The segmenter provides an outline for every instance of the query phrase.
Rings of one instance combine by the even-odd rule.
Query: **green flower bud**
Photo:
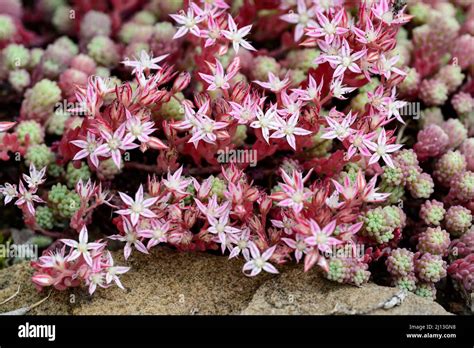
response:
[[[25,144],[27,135],[29,136],[29,144],[38,144],[44,142],[44,135],[42,127],[38,122],[33,120],[27,121],[22,121],[18,124],[16,128],[16,132],[18,139],[21,144]]]
[[[52,210],[46,206],[40,206],[36,208],[35,216],[36,222],[40,227],[46,230],[50,230],[53,229],[54,225],[54,219]]]
[[[424,232],[419,235],[417,246],[417,250],[422,252],[440,255],[444,255],[447,251],[450,244],[450,238],[449,233],[439,227],[434,228],[428,227]]]
[[[40,48],[34,48],[30,50],[30,54],[29,69],[32,69],[36,67],[39,63],[44,53],[44,50]]]
[[[371,78],[370,82],[363,86],[359,88],[359,90],[361,93],[372,92],[380,85],[380,80],[376,78]]]
[[[418,279],[421,279],[422,281],[434,283],[445,277],[446,277],[447,273],[446,269],[447,265],[440,255],[434,255],[426,253],[420,257],[415,260],[415,269]]]
[[[46,131],[50,134],[58,135],[62,135],[64,133],[66,121],[70,118],[70,113],[61,109],[57,109],[54,113],[52,113],[47,122],[47,124]]]
[[[392,186],[401,185],[403,181],[403,172],[401,168],[400,167],[396,167],[392,168],[387,166],[383,166],[384,171],[382,175],[382,179],[389,185],[394,185]]]
[[[196,193],[195,187],[194,187],[193,183],[191,183],[187,186],[186,191],[186,192],[190,194],[183,199],[185,205],[188,205],[193,203],[194,201],[193,199]]]
[[[27,67],[30,59],[30,55],[29,50],[22,45],[16,44],[10,44],[4,48],[3,52],[3,60],[6,67],[11,70],[16,69],[21,69]]]
[[[158,111],[157,114],[162,117],[166,120],[179,120],[183,119],[184,115],[184,108],[182,105],[182,100],[184,99],[184,95],[181,93],[177,93],[167,102],[162,104],[162,105]]]
[[[48,194],[48,201],[52,209],[54,216],[61,220],[66,220],[71,218],[74,214],[80,207],[80,198],[78,194],[72,191],[68,190],[66,186],[61,184],[57,184],[52,186]]]
[[[421,206],[419,215],[427,225],[439,226],[441,222],[444,218],[446,211],[444,208],[443,203],[439,202],[435,200],[425,201]]]
[[[78,169],[75,168],[72,162],[70,162],[67,167],[66,171],[66,175],[67,185],[71,189],[75,187],[77,183],[81,180],[85,183],[91,177],[91,173],[88,166],[85,163],[81,162],[81,167]]]
[[[429,17],[433,12],[432,8],[428,5],[423,3],[413,3],[415,4],[409,6],[408,9],[409,14],[413,16],[413,22],[418,25],[424,24],[428,22]]]
[[[97,176],[98,176],[100,180],[112,180],[117,174],[121,173],[121,171],[123,167],[123,163],[122,162],[120,170],[115,164],[111,158],[102,161],[100,161],[99,166],[97,169]]]
[[[44,14],[51,15],[57,8],[65,5],[65,0],[44,0],[40,2],[39,7],[39,8]]]
[[[70,53],[71,56],[76,56],[79,52],[79,48],[77,44],[68,37],[66,36],[61,36],[61,37],[57,39],[54,43],[54,45],[59,47],[65,50]]]
[[[16,27],[12,17],[6,14],[0,14],[0,41],[3,41],[12,39],[16,32]]]
[[[47,166],[55,160],[54,154],[49,147],[44,144],[34,144],[36,145],[29,146],[27,151],[25,155],[25,163],[29,166],[32,162],[36,168],[42,168]]]
[[[314,135],[313,135],[311,139],[312,141],[312,145],[308,152],[312,157],[323,157],[327,155],[331,149],[332,147],[333,141],[330,139],[326,139],[322,138],[323,133],[324,135],[323,127],[320,127],[319,131]]]
[[[280,65],[273,57],[263,56],[259,56],[254,59],[253,64],[253,68],[252,73],[254,80],[267,81],[268,79],[268,73],[270,72],[274,74],[274,75],[278,75],[280,71]]]
[[[176,32],[176,28],[169,22],[158,22],[154,27],[154,34],[153,39],[159,42],[171,42],[173,37],[174,36]]]
[[[361,235],[369,237],[380,244],[389,242],[394,236],[393,232],[397,228],[404,228],[406,216],[401,209],[396,206],[387,206],[385,207],[378,207],[370,210],[363,214],[360,219],[364,224],[361,231]]]
[[[105,67],[100,67],[100,66],[96,68],[96,75],[101,77],[104,78],[109,78],[111,74],[110,69],[109,69]]]
[[[96,36],[91,40],[87,46],[88,54],[98,64],[108,67],[112,67],[118,64],[120,57],[114,42],[108,37],[104,36]]]
[[[448,210],[445,216],[445,225],[448,232],[455,237],[459,237],[468,231],[472,223],[473,218],[470,210],[462,206],[458,205],[456,206],[451,206]]]
[[[48,167],[47,169],[48,175],[49,176],[56,178],[58,178],[64,175],[65,173],[64,168],[61,166],[55,163],[51,163]]]
[[[390,256],[387,258],[386,263],[387,269],[389,273],[396,277],[407,276],[414,272],[414,253],[406,249],[402,248],[399,248],[392,251]]]
[[[403,186],[392,186],[387,184],[386,182],[382,181],[382,182],[379,187],[381,192],[386,193],[390,193],[390,195],[384,203],[387,204],[397,204],[403,200],[405,194],[405,190]]]
[[[239,125],[236,127],[236,131],[233,137],[232,138],[232,142],[237,146],[241,146],[244,144],[247,137],[247,126],[245,125]]]
[[[224,180],[221,179],[217,177],[213,177],[211,187],[211,195],[215,195],[220,199],[224,198],[224,193],[227,187]]]
[[[409,182],[407,186],[411,194],[415,198],[423,198],[428,199],[434,191],[434,183],[430,175],[426,173],[421,173],[423,174],[418,175],[417,180]]]
[[[17,92],[21,92],[30,85],[31,82],[30,75],[27,70],[22,69],[18,69],[20,70],[13,70],[9,72],[9,75],[8,80],[10,84]]]
[[[305,72],[303,70],[299,69],[292,69],[288,71],[289,73],[290,79],[292,86],[299,86],[302,82],[306,80],[307,76]]]
[[[428,298],[434,300],[436,297],[436,289],[433,283],[419,283],[415,291],[415,294],[421,297]]]
[[[414,292],[416,288],[416,278],[414,275],[410,274],[409,275],[401,277],[396,278],[394,281],[394,285],[402,289],[407,291]]]
[[[70,18],[71,14],[72,8],[68,6],[60,6],[55,9],[52,19],[52,23],[56,29],[60,32],[65,33],[70,32],[73,28],[74,21]]]
[[[290,68],[297,69],[301,70],[306,73],[311,68],[315,69],[319,66],[314,63],[315,59],[319,57],[320,51],[316,49],[312,48],[303,49],[293,50],[288,53],[287,58],[288,63]]]
[[[52,240],[53,242],[52,238],[46,236],[40,235],[35,235],[28,240],[28,243],[35,245],[37,245],[38,248],[45,248],[52,244]]]
[[[54,109],[56,103],[58,103],[61,99],[61,91],[56,83],[47,79],[43,79],[37,83],[31,88],[26,91],[24,100],[23,100],[21,113],[28,117],[30,119],[36,119],[40,121],[46,120],[46,118],[50,116]]]
[[[150,11],[144,10],[138,12],[134,15],[132,20],[137,24],[148,25],[152,25],[156,22],[156,18],[154,14]]]
[[[327,279],[340,283],[343,283],[346,278],[347,278],[348,274],[348,268],[344,262],[340,259],[336,258],[331,258],[329,262],[329,270],[327,274],[326,275]]]
[[[359,112],[360,113],[364,111],[366,106],[369,102],[369,98],[368,97],[367,92],[362,92],[357,94],[354,98],[352,98],[350,106],[355,112]]]

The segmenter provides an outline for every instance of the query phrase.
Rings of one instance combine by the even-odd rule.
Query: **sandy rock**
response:
[[[32,310],[27,314],[239,314],[345,314],[353,313],[382,314],[449,314],[439,304],[409,293],[401,305],[388,310],[376,309],[377,305],[385,302],[398,293],[397,289],[368,284],[360,288],[332,283],[324,279],[315,271],[304,274],[299,268],[291,267],[280,268],[283,274],[277,275],[262,274],[254,278],[245,277],[241,272],[242,260],[229,260],[225,257],[201,253],[179,253],[162,246],[152,251],[151,256],[134,252],[128,262],[124,262],[122,253],[114,253],[116,264],[132,266],[131,270],[121,278],[126,290],[124,291],[115,286],[108,289],[98,289],[94,296],[89,296],[85,287],[62,292],[53,290],[48,300]],[[20,284],[20,292],[14,299],[0,305],[0,313],[10,312],[33,304],[48,296],[49,290],[38,293],[30,280],[32,269],[26,262],[0,271],[0,303],[15,293]]]
[[[409,293],[404,296],[398,288],[385,287],[370,283],[366,284],[360,288],[348,285],[338,284],[324,279],[317,271],[305,273],[300,269],[292,269],[278,277],[265,282],[257,291],[247,307],[243,310],[241,314],[271,314],[282,315],[289,314],[312,315],[328,315],[332,314],[339,315],[347,314],[408,315],[445,315],[450,314],[443,307],[433,301]],[[390,303],[401,303],[388,309],[383,309],[384,305],[390,308]]]
[[[34,308],[27,313],[30,314],[70,314],[69,301],[67,292],[52,291],[46,290],[38,292],[31,281],[33,270],[28,262],[25,262],[9,267],[0,271],[0,304],[0,313],[10,312],[31,306],[50,295],[48,299],[39,306]],[[18,290],[18,294],[14,298],[5,303],[2,303],[16,293]]]
[[[135,251],[127,262],[123,260],[122,252],[113,254],[116,265],[128,265],[133,268],[121,277],[122,284],[126,287],[126,291],[114,286],[107,289],[99,289],[90,297],[85,288],[62,292],[53,291],[50,299],[31,311],[30,314],[172,314],[228,314],[239,313],[248,303],[259,286],[268,279],[269,275],[261,277],[249,278],[241,273],[242,260],[229,260],[225,257],[201,253],[179,253],[164,247],[154,249],[149,256]],[[0,303],[14,293],[21,283],[20,294],[13,300],[0,306],[0,313],[14,310],[34,303],[47,296],[48,290],[38,294],[30,279],[32,271],[28,263],[23,263],[0,271]]]
[[[93,305],[86,302],[73,308],[73,314],[227,314],[238,313],[244,308],[258,288],[268,277],[260,278],[247,278],[241,271],[242,263],[237,260],[229,260],[225,257],[216,256],[202,253],[181,253],[162,247],[155,250],[152,255],[144,255],[136,253],[130,263],[132,269],[121,278],[122,282],[127,288],[127,293],[116,287],[100,291],[93,299]],[[125,264],[121,256],[115,256],[118,264]]]

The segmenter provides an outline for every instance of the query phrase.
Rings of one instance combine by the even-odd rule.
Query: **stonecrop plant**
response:
[[[4,97],[12,106],[0,121],[1,192],[5,214],[21,214],[23,226],[54,240],[32,264],[35,271],[31,281],[40,289],[51,286],[59,290],[86,285],[91,293],[114,284],[123,288],[119,277],[131,268],[115,265],[110,249],[123,248],[124,260],[166,245],[183,252],[204,251],[242,260],[243,274],[251,277],[263,272],[276,274],[284,263],[301,263],[306,272],[318,269],[330,280],[360,286],[370,279],[434,299],[441,280],[447,277],[461,293],[473,291],[474,138],[474,83],[474,6],[468,1],[408,1],[408,5],[393,0],[175,1],[38,1],[32,8],[15,0],[4,0],[0,5],[0,76]],[[26,23],[47,23],[55,36],[33,31]]]

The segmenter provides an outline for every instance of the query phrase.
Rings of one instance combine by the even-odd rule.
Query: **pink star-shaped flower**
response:
[[[287,120],[285,120],[276,114],[273,123],[273,127],[277,130],[269,137],[274,138],[285,138],[290,146],[296,151],[296,140],[295,135],[302,136],[308,135],[312,133],[312,132],[301,127],[297,127],[299,116],[300,115],[295,113]]]
[[[88,132],[85,140],[75,140],[71,141],[72,144],[82,149],[76,153],[73,160],[79,160],[84,158],[89,157],[91,162],[96,168],[99,166],[99,162],[98,157],[101,156],[106,156],[109,152],[108,148],[104,146],[99,149],[102,144],[101,140],[96,140],[96,136],[92,133]]]
[[[230,14],[228,16],[228,30],[222,30],[222,34],[229,40],[232,42],[233,48],[236,53],[238,53],[240,45],[246,49],[255,51],[255,49],[248,41],[243,38],[250,32],[252,25],[248,25],[239,29],[238,29],[236,24],[234,20]]]
[[[98,243],[94,242],[92,243],[88,243],[88,231],[86,226],[84,225],[81,230],[79,236],[79,242],[71,239],[61,239],[60,241],[64,244],[74,249],[67,259],[68,262],[74,261],[81,256],[83,257],[87,264],[91,267],[93,266],[93,260],[91,256],[91,251],[99,249],[105,247],[105,243]]]
[[[308,36],[317,38],[324,37],[324,39],[329,45],[334,40],[335,36],[344,34],[349,30],[339,25],[343,18],[345,14],[345,9],[343,8],[333,17],[331,21],[320,11],[316,11],[316,16],[319,22],[319,26],[309,28],[306,34]]]
[[[314,6],[308,9],[306,5],[306,0],[297,0],[297,12],[291,12],[287,14],[280,16],[281,19],[289,23],[296,24],[294,36],[294,39],[296,42],[300,40],[304,33],[304,29],[308,27],[313,27],[317,25],[313,18],[314,18],[316,12]]]
[[[177,23],[181,25],[178,29],[176,33],[174,34],[173,39],[177,39],[185,35],[189,32],[196,36],[200,37],[200,30],[198,24],[204,20],[205,16],[202,14],[198,14],[196,15],[191,5],[186,12],[180,10],[180,14],[170,14],[170,17],[174,19]]]
[[[101,130],[100,133],[105,142],[96,149],[96,155],[101,154],[105,156],[111,156],[113,161],[117,168],[121,168],[121,163],[122,159],[121,150],[125,151],[137,148],[140,145],[133,143],[135,137],[129,133],[126,133],[126,123],[123,123],[115,132],[111,132],[106,130]]]
[[[141,184],[135,195],[135,199],[133,199],[125,193],[119,192],[119,195],[124,203],[129,206],[127,209],[123,209],[116,211],[117,214],[124,215],[130,215],[131,222],[133,226],[137,225],[140,217],[153,218],[157,215],[148,208],[151,206],[158,200],[158,197],[144,199],[143,186]]]
[[[377,143],[371,142],[367,142],[367,147],[374,152],[371,157],[369,161],[369,165],[376,163],[382,158],[389,167],[394,168],[394,165],[389,154],[394,152],[400,149],[404,145],[398,144],[387,145],[387,141],[386,132],[384,128],[382,128],[377,139]]]
[[[140,75],[145,71],[162,69],[158,64],[156,64],[167,58],[168,54],[152,58],[145,50],[142,50],[139,57],[134,60],[125,60],[121,62],[126,66],[134,68],[132,72],[134,74]]]
[[[240,61],[238,57],[236,57],[229,66],[227,74],[224,73],[224,68],[217,58],[216,63],[214,69],[214,74],[212,75],[207,74],[199,73],[200,77],[209,84],[207,90],[212,91],[217,89],[221,89],[225,90],[230,88],[229,81],[238,73],[239,69]]]
[[[268,249],[262,254],[260,252],[257,246],[253,242],[249,242],[251,243],[249,247],[251,255],[251,259],[246,262],[243,267],[243,272],[248,276],[255,276],[263,270],[270,273],[277,274],[279,273],[277,269],[270,263],[268,261],[271,257],[276,249],[276,245]],[[247,272],[250,271],[250,273]]]
[[[25,187],[22,181],[20,181],[19,186],[19,190],[18,199],[15,203],[15,205],[19,206],[26,205],[28,211],[31,215],[35,215],[35,206],[34,208],[33,202],[44,203],[44,199],[43,201],[39,196],[35,194],[37,189],[38,188],[35,188],[28,190]]]
[[[326,116],[325,119],[329,126],[329,127],[324,129],[324,133],[321,138],[328,139],[333,139],[337,138],[338,140],[342,141],[348,137],[356,131],[350,127],[357,118],[357,114],[352,115],[352,111],[350,111],[345,118],[340,122],[336,120],[329,116]]]
[[[367,51],[366,49],[353,53],[352,54],[347,40],[343,39],[342,44],[341,50],[338,55],[326,56],[325,59],[336,66],[333,77],[343,76],[347,69],[355,73],[361,73],[361,68],[357,65],[356,61],[363,57]]]
[[[308,189],[304,187],[304,182],[310,177],[311,171],[303,178],[301,172],[294,170],[291,178],[285,171],[281,171],[281,173],[284,183],[279,183],[282,191],[273,193],[270,197],[271,198],[279,201],[278,206],[286,207],[290,207],[297,214],[303,210],[304,204],[311,196],[312,192]]]
[[[177,193],[187,195],[186,190],[189,185],[192,181],[190,179],[186,179],[181,177],[183,169],[182,165],[180,168],[176,170],[174,174],[169,173],[168,171],[167,178],[168,179],[163,179],[163,183],[167,188],[169,190]]]
[[[320,227],[313,219],[309,219],[309,224],[312,236],[305,238],[305,242],[309,245],[315,247],[322,252],[331,252],[331,246],[339,244],[343,242],[331,236],[335,230],[336,226],[336,220],[333,220],[322,229]]]
[[[132,245],[138,250],[143,253],[148,254],[148,250],[140,239],[144,238],[138,230],[137,232],[136,226],[133,226],[127,218],[123,218],[122,226],[125,234],[123,235],[113,235],[108,237],[109,239],[123,241],[121,242],[126,242],[124,249],[124,256],[126,260],[128,259],[131,254],[132,250]]]

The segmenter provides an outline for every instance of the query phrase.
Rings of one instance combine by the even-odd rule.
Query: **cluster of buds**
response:
[[[100,240],[93,242],[88,242],[88,230],[84,224],[80,232],[78,241],[70,239],[61,239],[62,247],[55,250],[51,250],[37,260],[32,262],[32,266],[35,270],[31,280],[39,290],[51,286],[59,290],[64,290],[68,288],[84,285],[88,286],[89,294],[93,294],[98,287],[105,288],[110,287],[114,283],[123,290],[124,288],[118,276],[128,271],[130,267],[118,266],[114,265],[114,261],[110,252],[106,250],[107,243]]]
[[[469,295],[474,289],[473,277],[474,273],[474,229],[472,228],[458,239],[453,240],[449,250],[452,261],[447,270],[453,280],[456,287],[461,290],[461,294],[468,294],[466,300],[470,301]]]
[[[399,248],[392,251],[386,261],[387,269],[392,276],[392,280],[395,285],[409,291],[414,292],[420,296],[431,298],[435,298],[436,294],[436,290],[433,284],[447,276],[446,267],[446,262],[442,260],[442,256],[425,252],[420,252],[414,253],[406,249]],[[421,243],[426,243],[426,241]]]
[[[45,182],[45,177],[46,167],[38,171],[34,165],[30,165],[29,171],[29,175],[25,174],[20,178],[18,186],[16,184],[6,183],[0,187],[0,193],[4,198],[4,205],[13,202],[21,209],[24,219],[26,223],[34,221],[35,211],[35,203],[45,203],[37,194],[39,186]]]
[[[472,293],[474,289],[474,254],[471,253],[464,258],[456,260],[449,265],[448,272],[454,280],[459,282],[468,293]]]
[[[474,38],[471,33],[456,20],[456,7],[450,3],[432,2],[434,3],[415,3],[408,5],[408,11],[413,17],[412,23],[416,26],[412,29],[410,41],[406,32],[400,37],[399,44],[403,53],[405,65],[410,65],[410,78],[404,81],[401,88],[406,96],[413,98],[418,97],[428,106],[443,105],[451,94],[457,90],[461,85],[465,76],[463,72],[473,63],[472,56],[472,45]],[[468,25],[473,19],[467,20],[463,24]]]
[[[467,168],[467,164],[466,155],[458,150],[450,150],[436,159],[433,168],[433,172],[434,181],[440,189],[449,188],[449,193],[444,197],[443,202],[435,201],[426,201],[422,206],[420,210],[420,217],[429,225],[439,225],[444,218],[445,220],[445,225],[449,232],[457,236],[467,231],[471,225],[472,216],[471,203],[474,198],[474,173]],[[433,191],[431,190],[430,195],[421,198],[429,198]],[[470,139],[465,139],[462,144],[463,144]]]
[[[24,174],[18,185],[6,183],[0,187],[0,193],[4,198],[4,205],[13,202],[21,209],[25,223],[29,227],[39,232],[43,232],[50,235],[54,227],[62,227],[65,221],[71,229],[78,232],[87,224],[91,222],[93,211],[99,206],[103,204],[109,204],[111,198],[107,190],[103,190],[102,185],[93,183],[90,179],[85,183],[80,178],[72,191],[65,186],[59,183],[53,186],[48,190],[42,188],[41,195],[38,190],[46,180],[46,166],[38,171],[33,163],[29,169],[29,175]],[[34,203],[44,203],[44,205],[38,206]],[[40,196],[47,197],[44,201]]]
[[[129,257],[133,248],[143,253],[148,253],[149,249],[161,243],[167,243],[181,250],[194,250],[219,249],[224,253],[228,252],[230,259],[242,255],[247,261],[243,269],[244,273],[252,276],[264,271],[278,273],[272,263],[280,264],[288,261],[293,253],[296,260],[304,259],[306,271],[317,264],[325,271],[331,273],[329,265],[341,254],[345,265],[353,270],[345,281],[359,285],[368,279],[367,264],[362,265],[362,255],[356,255],[357,233],[362,225],[351,212],[353,208],[383,200],[376,192],[375,180],[367,184],[360,171],[357,183],[351,183],[354,194],[350,197],[342,197],[342,201],[335,204],[334,198],[339,201],[339,192],[332,189],[329,180],[324,184],[316,182],[306,187],[311,171],[304,178],[301,172],[293,170],[291,176],[281,169],[283,182],[275,187],[273,194],[268,196],[262,189],[250,184],[245,173],[231,164],[217,177],[212,176],[202,181],[190,176],[184,176],[182,167],[160,179],[153,177],[148,182],[148,194],[141,185],[133,198],[122,192],[118,192],[122,202],[114,221],[121,234],[108,237],[125,243],[125,258]],[[321,207],[316,214],[315,206]]]

